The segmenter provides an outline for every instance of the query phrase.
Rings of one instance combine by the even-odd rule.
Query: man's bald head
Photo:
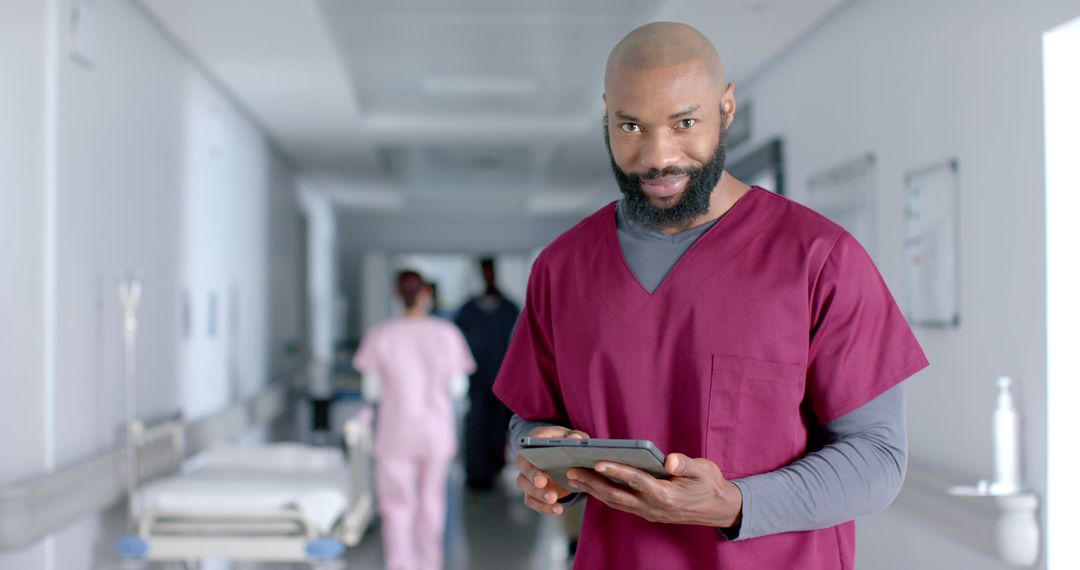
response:
[[[724,91],[726,81],[723,67],[715,47],[708,39],[694,28],[684,24],[668,22],[655,22],[636,28],[626,35],[613,49],[607,61],[605,76],[605,90],[610,82],[613,73],[621,67],[633,70],[668,67],[696,61],[701,63],[709,75],[710,80],[718,91]]]

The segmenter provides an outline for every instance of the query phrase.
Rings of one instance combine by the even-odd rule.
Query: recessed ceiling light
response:
[[[421,82],[421,88],[424,93],[431,95],[468,95],[472,96],[481,95],[526,95],[538,92],[539,84],[535,78],[527,77],[469,76],[427,76]]]

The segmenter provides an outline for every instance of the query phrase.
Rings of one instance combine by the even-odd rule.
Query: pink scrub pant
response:
[[[382,520],[381,529],[386,570],[440,570],[443,566],[443,535],[445,528],[448,472],[452,458],[437,457],[424,459],[381,457],[376,460],[376,478],[377,499]]]

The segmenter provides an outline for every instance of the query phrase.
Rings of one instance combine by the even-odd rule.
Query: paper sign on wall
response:
[[[956,326],[959,322],[958,241],[958,163],[954,160],[909,174],[905,177],[905,250],[908,288],[907,313],[912,324],[932,326]]]

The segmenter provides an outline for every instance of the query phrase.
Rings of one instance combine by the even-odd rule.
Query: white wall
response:
[[[1080,12],[1075,0],[1030,3],[920,0],[911,2],[854,1],[773,62],[748,85],[736,85],[736,97],[753,103],[753,138],[740,152],[780,135],[784,139],[787,183],[795,199],[805,198],[807,177],[818,171],[869,152],[877,157],[878,218],[877,263],[899,301],[904,304],[903,173],[953,157],[959,159],[961,182],[961,325],[958,329],[916,331],[931,361],[931,368],[909,383],[911,459],[958,473],[966,484],[992,474],[990,420],[996,375],[1015,376],[1025,418],[1029,481],[1040,494],[1046,489],[1045,418],[1046,406],[1043,149],[1041,33]],[[923,540],[918,520],[889,513],[868,519],[860,528],[859,566],[869,568],[1003,568],[989,558],[943,539]],[[919,548],[890,548],[886,545],[915,545]]]
[[[292,184],[284,184],[285,177],[277,175],[272,177],[280,187],[271,193],[269,239],[269,265],[271,294],[270,331],[270,357],[271,369],[275,377],[288,372],[297,362],[296,356],[285,351],[291,347],[302,351],[304,341],[308,337],[307,304],[304,300],[307,267],[306,238],[306,222],[297,208]],[[287,171],[289,167],[275,160],[275,169]]]
[[[266,143],[262,134],[207,81],[190,81],[184,99],[185,126],[183,187],[180,206],[182,250],[181,279],[189,307],[190,328],[183,338],[179,360],[184,413],[194,418],[216,410],[233,397],[253,394],[272,374],[271,359],[279,357],[286,334],[297,335],[301,325],[297,304],[302,286],[299,215],[295,204],[293,174]],[[285,313],[279,327],[270,327],[279,306]]]
[[[389,317],[391,313],[394,293],[392,260],[390,254],[382,250],[370,249],[363,252],[359,280],[361,290],[350,294],[355,294],[359,296],[361,326],[359,332],[360,338],[381,321]]]
[[[289,362],[281,350],[286,342],[303,340],[303,230],[294,194],[294,173],[252,122],[129,0],[96,1],[79,39],[82,61],[72,58],[68,28],[72,0],[10,0],[0,5],[0,178],[4,195],[0,215],[0,261],[5,278],[0,303],[0,433],[4,436],[0,484],[41,472],[49,465],[50,430],[55,432],[55,462],[60,465],[95,453],[118,442],[124,416],[119,305],[115,279],[126,270],[138,269],[146,279],[140,317],[140,417],[149,418],[181,410],[190,418],[218,410],[235,397],[252,394]],[[0,569],[97,568],[116,537],[103,530],[101,516],[92,516],[57,533],[50,542],[18,555],[0,555]],[[217,335],[208,335],[208,297],[217,294]],[[190,336],[183,336],[181,315],[183,291],[190,293]],[[49,70],[55,68],[55,103],[48,98]],[[46,369],[55,367],[55,390],[46,389]],[[48,306],[55,306],[55,328],[45,327]],[[56,177],[54,202],[46,191],[49,178]],[[50,112],[56,115],[55,131],[44,128]],[[49,272],[54,272],[55,292],[49,295]],[[51,243],[55,243],[55,263],[49,264]],[[47,360],[49,345],[55,346],[55,359]],[[42,221],[55,216],[53,231]],[[50,154],[49,138],[56,141],[55,154]]]
[[[45,469],[46,455],[44,424],[45,325],[45,191],[45,139],[44,135],[47,67],[45,63],[46,5],[38,2],[7,2],[0,6],[0,275],[0,406],[0,434],[4,434],[0,464],[0,486]],[[0,568],[39,568],[45,563],[46,549],[40,544],[21,553],[0,555]]]

